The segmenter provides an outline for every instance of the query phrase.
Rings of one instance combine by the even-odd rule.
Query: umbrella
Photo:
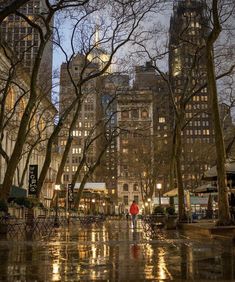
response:
[[[178,188],[174,188],[176,189],[173,189],[163,194],[163,196],[168,197],[173,197],[178,195]]]
[[[173,197],[178,195],[178,188],[175,188],[163,194],[163,196],[168,197]],[[186,194],[186,191],[184,191],[184,194]]]
[[[217,187],[212,185],[205,184],[203,185],[202,185],[198,187],[193,191],[196,193],[206,193],[217,192]]]
[[[217,178],[217,170],[216,166],[213,166],[213,167],[205,172],[204,173],[202,177],[203,180],[216,180]],[[234,160],[228,159],[230,160],[227,160],[225,164],[226,174],[229,175],[235,175],[235,160]]]

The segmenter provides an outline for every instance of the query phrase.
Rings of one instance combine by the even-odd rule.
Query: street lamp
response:
[[[95,199],[93,199],[91,200],[92,204],[92,210],[94,216],[95,213]]]
[[[103,213],[106,214],[106,210],[105,209],[106,203],[104,202],[102,203],[103,209]]]
[[[156,187],[157,187],[159,195],[159,204],[161,207],[161,195],[160,191],[162,188],[162,184],[161,183],[157,183]]]
[[[149,203],[145,202],[145,214],[147,215],[148,204]]]
[[[151,199],[149,197],[147,200],[149,208],[149,215],[151,212],[150,205]]]
[[[58,184],[55,185],[56,197],[56,211],[55,209],[56,213],[55,216],[54,227],[59,227],[58,211],[58,192],[60,189],[60,185]]]

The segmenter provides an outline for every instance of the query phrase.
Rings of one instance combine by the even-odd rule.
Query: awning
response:
[[[84,187],[84,191],[99,192],[108,193],[106,186],[107,185],[103,182],[87,182]],[[81,184],[82,183],[76,183],[74,189],[75,190],[79,189]]]
[[[178,196],[178,188],[175,188],[163,194],[163,196],[168,197],[173,197]],[[186,190],[184,190],[184,194],[185,196],[188,192],[191,193],[190,191]]]
[[[16,186],[13,185],[10,192],[10,196],[8,197],[12,198],[16,198],[27,197],[27,190],[23,188]]]

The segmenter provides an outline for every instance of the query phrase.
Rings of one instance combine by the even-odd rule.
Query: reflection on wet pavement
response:
[[[26,240],[0,239],[0,281],[90,281],[94,280],[117,281],[138,281],[155,280],[159,281],[170,280],[207,280],[226,280],[235,281],[235,265],[234,246],[231,241],[216,240],[203,237],[192,237],[176,230],[168,231],[160,229],[156,237],[150,238],[145,234],[139,220],[137,229],[133,230],[128,221],[108,220],[100,226],[82,227],[74,224],[69,229],[62,228],[50,237],[39,240]]]

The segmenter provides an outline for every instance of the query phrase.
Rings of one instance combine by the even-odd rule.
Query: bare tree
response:
[[[11,1],[7,0],[1,0],[0,3],[1,6],[0,7],[1,8],[0,13],[0,23],[8,16],[11,14],[12,14],[18,10],[16,9],[18,9],[30,1],[28,0],[15,0]]]
[[[32,19],[23,14],[19,11],[14,11],[16,15],[20,17],[30,26],[38,31],[40,40],[40,45],[36,57],[30,79],[30,89],[26,106],[22,116],[18,131],[18,137],[16,140],[14,149],[8,163],[0,195],[1,199],[6,199],[8,197],[13,177],[19,161],[25,141],[27,128],[30,120],[30,114],[34,108],[37,97],[36,84],[37,86],[37,78],[43,52],[48,41],[50,40],[52,32],[51,21],[55,14],[67,10],[71,14],[72,10],[80,9],[80,19],[85,17],[91,14],[91,11],[96,11],[102,6],[102,2],[90,1],[63,1],[62,0],[57,3],[52,4],[48,1],[46,1],[47,9],[44,14],[38,15],[37,20]],[[110,12],[110,22],[108,22],[109,29],[106,30],[103,41],[107,47],[109,43],[111,53],[110,58],[103,70],[90,74],[89,77],[82,77],[78,84],[78,88],[88,81],[97,77],[106,71],[111,63],[114,55],[124,44],[130,40],[142,19],[147,13],[150,10],[154,7],[154,3],[150,3],[147,8],[141,0],[137,3],[123,3],[119,1],[115,1],[115,3],[107,3],[107,8],[105,13]],[[45,160],[47,160],[43,166],[39,181],[38,195],[39,195],[51,160],[51,152],[53,144],[62,126],[61,125],[67,116],[80,99],[80,97],[76,97],[68,107],[59,121],[53,133],[49,139],[48,142]],[[81,49],[83,53],[85,52],[84,45]],[[87,55],[92,51],[88,50]],[[87,40],[84,36],[82,40]],[[83,34],[85,35],[85,27]]]
[[[138,33],[138,28],[142,20],[148,12],[155,8],[155,4],[151,2],[147,5],[141,1],[137,3],[124,3],[116,1],[111,6],[107,5],[107,9],[102,16],[100,14],[100,20],[102,24],[100,27],[100,38],[98,42],[94,40],[97,28],[97,24],[90,24],[86,17],[81,17],[76,19],[72,33],[71,42],[72,55],[68,56],[61,46],[58,38],[57,42],[65,56],[67,63],[67,69],[69,78],[70,78],[74,97],[70,102],[70,106],[66,108],[61,115],[53,133],[50,138],[47,147],[47,151],[44,165],[41,172],[38,183],[38,197],[40,194],[41,188],[43,184],[50,160],[51,150],[53,142],[58,135],[63,125],[63,123],[69,115],[72,109],[75,108],[76,114],[73,119],[72,127],[70,127],[70,131],[72,130],[76,122],[80,107],[83,99],[86,95],[85,87],[90,84],[94,83],[95,80],[107,72],[117,52],[130,40]],[[81,55],[82,62],[78,77],[74,78],[71,73],[70,67],[70,63],[76,53],[74,45],[76,41],[74,35],[76,31],[82,35],[79,38],[79,52]],[[99,50],[96,46],[103,46],[108,55],[104,61],[101,53],[99,56]],[[94,63],[99,65],[98,69],[91,68]],[[67,148],[64,152],[67,154],[69,150]],[[102,20],[103,16],[106,20]],[[109,16],[105,13],[108,12]],[[63,159],[65,160],[65,155]]]
[[[202,40],[199,45],[187,37],[187,34],[190,29],[190,19],[183,28],[171,52],[180,52],[189,53],[191,57],[191,62],[187,70],[187,76],[182,78],[180,89],[180,95],[174,91],[177,87],[173,81],[177,82],[177,76],[180,76],[182,65],[175,63],[175,69],[169,73],[173,76],[169,77],[160,69],[158,62],[168,51],[152,56],[147,46],[143,40],[138,42],[138,45],[142,47],[143,52],[151,59],[156,70],[162,77],[168,86],[168,90],[171,100],[175,115],[174,120],[174,126],[173,131],[171,171],[170,186],[174,187],[173,179],[175,173],[177,178],[179,206],[179,216],[180,220],[183,220],[185,216],[184,197],[184,183],[182,177],[181,165],[182,151],[182,131],[184,131],[189,123],[193,121],[198,115],[202,114],[203,111],[195,111],[190,117],[186,115],[187,110],[195,96],[199,94],[204,88],[208,87],[208,91],[212,96],[211,85],[209,89],[210,80],[206,76],[209,71],[208,65],[210,60],[205,59],[208,55],[208,44],[210,44],[210,50],[212,53],[216,33],[213,27],[217,25],[216,24],[215,17],[212,23],[212,33],[208,36],[209,41],[205,38],[207,42],[207,48]],[[231,65],[224,68],[220,68],[220,74],[214,77],[214,88],[216,85],[216,81],[232,73],[235,65]],[[217,21],[222,19],[221,15],[224,15],[224,21],[231,17],[233,9],[230,6],[230,12],[226,9],[224,13],[220,9],[220,16],[217,12]],[[218,112],[218,103],[214,100],[217,105],[217,119],[213,113],[213,118],[216,123],[220,124]],[[205,65],[203,70],[199,67],[202,62]],[[220,8],[225,8],[222,3]],[[212,11],[215,7],[213,9],[209,8],[208,11]],[[214,105],[212,108],[212,112],[214,112]],[[220,135],[216,133],[215,138]],[[222,140],[223,133],[219,139]],[[226,210],[226,204],[224,204],[224,209]],[[210,110],[206,110],[208,115]],[[226,198],[221,197],[222,201]],[[225,224],[228,220],[224,220]],[[218,149],[218,151],[223,152],[223,149],[222,151]],[[137,53],[140,54],[141,50]],[[216,87],[212,90],[215,91]],[[216,129],[215,132],[219,129]]]
[[[220,14],[226,18],[232,14],[228,11],[227,6],[220,3],[216,0],[213,0],[210,9],[212,16],[212,28],[207,38],[206,43],[207,65],[207,73],[208,91],[211,97],[212,111],[214,122],[215,139],[217,162],[217,177],[219,200],[218,199],[219,213],[219,218],[217,224],[220,225],[227,225],[231,224],[231,217],[230,217],[228,200],[227,191],[227,183],[225,165],[226,157],[225,153],[225,149],[223,137],[223,132],[221,126],[219,109],[218,102],[218,98],[216,80],[216,76],[214,62],[214,45],[219,36],[222,31],[222,23],[223,19]],[[224,15],[223,9],[225,9],[225,13]]]

